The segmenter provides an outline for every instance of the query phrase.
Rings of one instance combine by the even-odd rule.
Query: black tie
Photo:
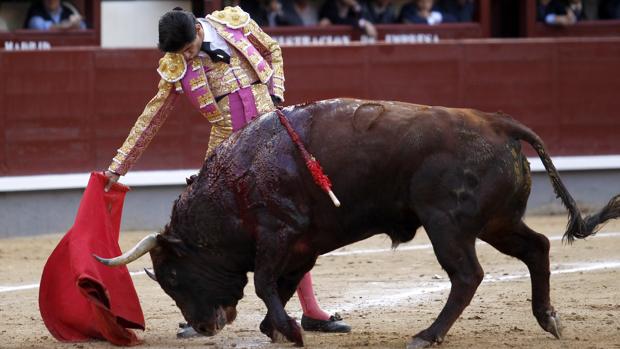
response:
[[[224,51],[220,49],[214,49],[216,50],[211,49],[211,43],[209,42],[203,42],[201,46],[201,50],[209,55],[212,61],[214,62],[218,62],[222,61],[228,64],[230,63],[230,56]]]

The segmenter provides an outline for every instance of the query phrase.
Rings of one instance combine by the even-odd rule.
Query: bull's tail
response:
[[[602,226],[608,220],[620,217],[620,195],[615,196],[599,211],[583,218],[579,209],[576,203],[566,188],[559,175],[554,165],[546,151],[542,140],[530,129],[511,118],[502,116],[495,119],[500,122],[502,129],[506,130],[509,134],[518,139],[527,142],[534,148],[542,162],[551,181],[556,196],[560,198],[562,202],[569,212],[569,221],[563,239],[571,243],[575,238],[582,239],[595,234]]]

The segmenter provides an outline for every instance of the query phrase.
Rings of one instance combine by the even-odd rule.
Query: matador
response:
[[[223,10],[214,12],[203,18],[197,18],[191,13],[178,8],[164,14],[159,21],[159,49],[166,54],[160,59],[157,71],[161,77],[155,97],[149,101],[105,173],[109,180],[106,189],[128,171],[144,151],[168,116],[179,95],[184,94],[195,108],[211,123],[211,131],[207,150],[207,156],[224,140],[258,116],[276,110],[276,104],[284,101],[284,76],[282,52],[278,43],[263,31],[250,16],[239,7],[227,7]],[[330,315],[321,309],[314,295],[310,273],[306,273],[296,290],[303,309],[302,326],[307,331],[350,332],[350,327],[336,314]],[[197,334],[190,326],[182,326],[178,333],[179,338]]]

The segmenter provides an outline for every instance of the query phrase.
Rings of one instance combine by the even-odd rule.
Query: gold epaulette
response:
[[[238,29],[243,27],[249,23],[250,19],[250,15],[242,10],[239,6],[232,7],[228,6],[220,11],[215,11],[207,16],[207,18],[233,29]]]
[[[159,61],[159,66],[157,70],[160,76],[165,80],[171,83],[177,82],[183,78],[185,74],[187,69],[187,65],[183,55],[176,53],[167,52]]]

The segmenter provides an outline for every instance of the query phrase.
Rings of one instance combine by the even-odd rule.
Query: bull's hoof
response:
[[[414,349],[427,348],[432,346],[434,342],[428,341],[419,337],[414,337],[406,344],[406,349]]]
[[[276,330],[272,330],[272,335],[269,337],[272,339],[272,343],[277,343],[281,344],[290,342],[285,335]],[[304,346],[305,336],[303,332],[302,331],[301,337],[301,341],[295,342],[295,346],[299,347],[303,347]]]
[[[288,320],[288,326],[290,333],[287,337],[290,341],[294,342],[296,346],[301,347],[305,346],[304,345],[304,332],[295,319],[289,317]]]
[[[260,331],[267,336],[273,340],[272,335],[273,337],[273,327],[271,324],[270,320],[266,317],[260,324],[259,327]]]
[[[290,335],[286,335],[274,328],[274,327],[268,319],[269,318],[265,318],[261,323],[259,327],[261,332],[266,335],[271,339],[273,343],[281,343],[294,342],[296,346],[300,347],[304,346],[304,333],[294,319],[290,318],[287,322],[289,326]]]
[[[548,310],[545,314],[544,320],[540,323],[543,329],[551,334],[558,339],[561,339],[562,335],[562,331],[563,327],[562,327],[559,315],[553,310]]]
[[[273,330],[270,337],[273,343],[287,343],[289,342],[286,337],[286,336],[276,330]]]

